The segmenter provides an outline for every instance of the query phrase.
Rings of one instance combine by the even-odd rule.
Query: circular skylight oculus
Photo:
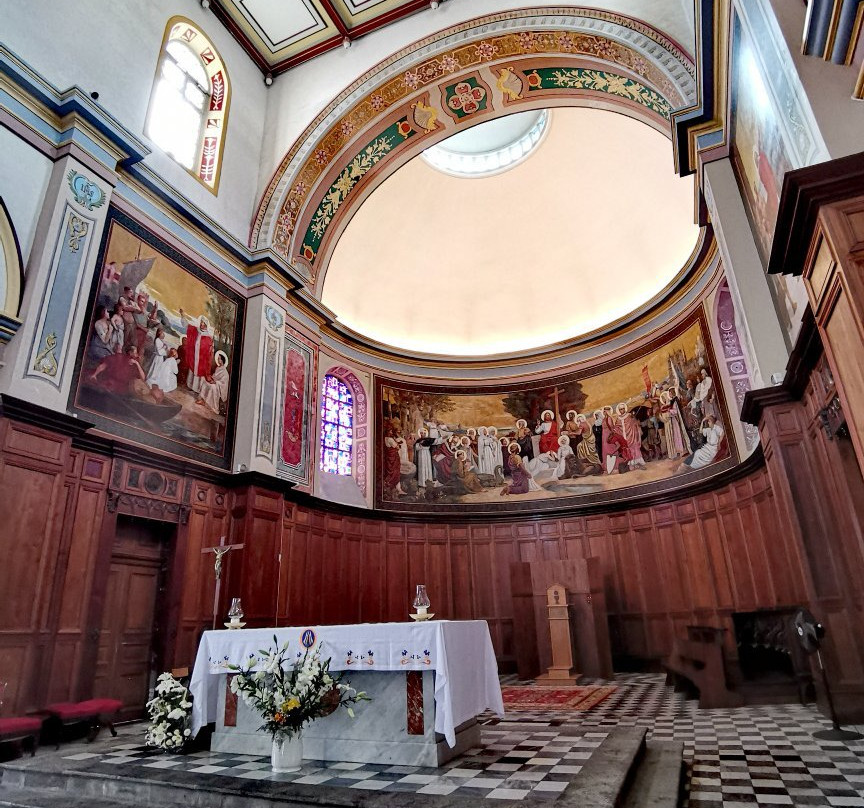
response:
[[[424,151],[421,156],[428,164],[442,172],[458,177],[475,178],[494,175],[513,168],[528,158],[542,141],[547,131],[550,118],[548,110],[537,110],[509,115],[480,124],[450,137]]]
[[[528,160],[475,183],[436,169],[418,156],[387,177],[363,202],[344,229],[326,267],[321,300],[347,329],[397,350],[456,357],[480,357],[531,351],[617,325],[658,299],[690,261],[701,232],[693,220],[693,177],[680,178],[675,174],[669,138],[642,122],[611,111],[580,107],[550,109],[547,134]]]

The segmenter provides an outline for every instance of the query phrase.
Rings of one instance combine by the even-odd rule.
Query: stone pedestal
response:
[[[304,759],[435,767],[480,744],[480,727],[473,719],[456,727],[456,746],[451,748],[440,734],[435,733],[434,671],[352,672],[350,679],[352,686],[367,693],[372,700],[355,705],[353,720],[344,708],[305,727],[303,731]],[[241,700],[227,692],[227,676],[220,676],[217,727],[211,739],[211,751],[268,756],[271,750],[270,734],[258,730],[262,719]]]

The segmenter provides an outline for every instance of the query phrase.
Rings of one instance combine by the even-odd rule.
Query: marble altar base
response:
[[[456,745],[451,748],[440,734],[435,733],[434,671],[413,673],[422,679],[422,706],[418,697],[409,709],[408,678],[412,673],[401,671],[351,671],[350,678],[352,686],[367,693],[372,700],[354,705],[355,718],[351,718],[344,708],[307,726],[303,731],[304,759],[435,767],[480,744],[480,729],[475,718],[456,726]],[[211,739],[211,751],[241,754],[270,755],[271,737],[258,729],[261,718],[239,698],[237,702],[235,726],[225,726],[227,675],[220,675],[216,729]],[[229,722],[232,711],[229,704]]]

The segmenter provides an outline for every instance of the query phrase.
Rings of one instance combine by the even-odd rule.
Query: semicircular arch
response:
[[[652,28],[630,17],[589,9],[569,8],[519,11],[479,18],[420,42],[377,66],[334,99],[287,152],[261,200],[250,238],[251,247],[270,247],[299,270],[309,288],[320,296],[328,258],[354,210],[390,174],[426,148],[472,125],[518,111],[554,106],[583,105],[615,109],[669,134],[669,114],[695,99],[694,65],[677,45]]]

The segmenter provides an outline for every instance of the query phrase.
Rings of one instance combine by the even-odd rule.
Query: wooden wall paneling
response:
[[[384,575],[385,565],[385,552],[383,535],[370,535],[366,531],[361,544],[361,555],[360,566],[357,572],[359,579],[360,602],[359,619],[363,622],[382,622],[386,621],[385,612],[385,596],[386,580]],[[380,528],[380,523],[373,523]]]
[[[0,631],[0,678],[8,682],[4,713],[16,713],[38,708],[44,686],[44,665],[51,611],[57,607],[53,591],[54,575],[58,558],[57,549],[61,542],[63,514],[67,505],[65,471],[68,463],[69,439],[32,426],[0,418],[0,515],[3,528],[0,544],[4,562],[0,567],[0,591],[5,593],[4,623]]]
[[[473,555],[467,542],[467,536],[456,540],[451,540],[449,558],[449,576],[452,582],[453,614],[456,619],[473,619],[475,614],[474,607],[474,588],[473,583],[475,574],[473,560]]]
[[[425,582],[432,606],[431,610],[442,619],[453,619],[454,615],[452,584],[452,577],[449,573],[449,543],[446,538],[446,531],[437,531],[438,535],[431,541],[427,543]]]
[[[283,496],[251,485],[245,495],[236,496],[231,512],[230,543],[244,543],[244,549],[228,554],[235,556],[226,561],[227,572],[223,578],[220,608],[220,615],[226,614],[232,597],[241,597],[246,622],[252,627],[270,626],[275,621],[281,539]]]
[[[385,561],[384,565],[385,581],[385,598],[387,619],[395,621],[402,620],[410,611],[411,584],[409,578],[409,552],[405,526],[401,524],[385,524]]]
[[[280,597],[282,605],[278,608],[278,620],[280,625],[295,625],[299,622],[305,622],[311,596],[310,588],[314,579],[310,565],[312,534],[310,514],[306,509],[296,507],[290,511],[286,510],[286,515],[283,521],[280,579]]]
[[[67,479],[69,505],[65,513],[64,536],[58,556],[58,573],[55,577],[54,590],[60,605],[53,623],[53,636],[51,654],[52,663],[46,679],[46,690],[41,698],[46,703],[75,700],[77,693],[86,690],[90,673],[84,666],[87,625],[87,610],[97,569],[98,540],[106,504],[110,465],[106,458],[80,454],[80,462],[75,464],[80,474],[79,480]]]
[[[484,545],[475,562],[478,618],[496,621],[492,625],[492,637],[496,652],[508,670],[512,670],[515,663],[513,612],[513,602],[509,570],[511,562],[519,560],[519,549],[512,538],[492,538],[488,546]]]
[[[702,513],[700,520],[700,538],[705,561],[710,571],[710,576],[716,601],[715,606],[722,609],[731,609],[733,605],[733,592],[730,572],[719,520],[716,511]],[[693,552],[699,552],[699,548],[695,548]]]
[[[758,604],[755,583],[752,572],[749,549],[750,537],[754,534],[748,533],[737,508],[719,511],[727,565],[731,573],[734,604],[737,610],[746,611],[754,609]]]
[[[689,595],[689,604],[694,611],[715,611],[718,605],[715,582],[713,578],[707,546],[707,538],[703,530],[702,513],[697,517],[680,525],[681,547],[683,555],[683,568]]]

